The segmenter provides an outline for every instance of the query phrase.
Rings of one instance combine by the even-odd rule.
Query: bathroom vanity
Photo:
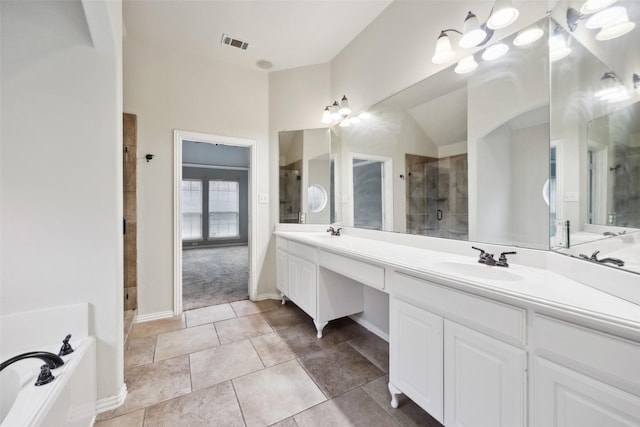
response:
[[[276,231],[278,288],[284,297],[289,298],[313,318],[320,339],[325,325],[333,319],[367,311],[367,291],[388,295],[389,330],[375,331],[390,342],[390,378],[391,406],[398,407],[398,394],[403,393],[446,426],[640,426],[640,306],[547,269],[555,263],[551,257],[564,257],[550,252],[519,249],[509,268],[491,267],[479,264],[469,242],[450,242],[436,247],[423,238],[420,245],[393,243],[379,236],[386,234],[349,229],[346,235],[336,237],[320,232]]]

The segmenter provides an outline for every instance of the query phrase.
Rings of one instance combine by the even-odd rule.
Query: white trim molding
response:
[[[172,317],[174,316],[174,312],[170,310],[159,312],[158,312],[141,315],[137,315],[135,319],[135,323],[140,323]]]
[[[96,413],[98,414],[117,408],[124,403],[128,392],[127,389],[126,383],[123,384],[118,395],[110,396],[100,399],[96,400]]]
[[[181,210],[182,202],[181,191],[182,171],[182,144],[184,140],[208,143],[214,143],[233,146],[248,147],[250,154],[248,199],[249,211],[248,243],[249,249],[249,297],[254,301],[257,297],[257,267],[258,257],[256,240],[257,236],[257,200],[253,200],[257,197],[257,147],[256,140],[241,138],[208,134],[179,130],[174,130],[174,309],[172,315],[182,314],[182,243],[181,239],[182,221]]]

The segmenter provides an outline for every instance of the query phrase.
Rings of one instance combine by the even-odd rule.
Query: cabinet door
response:
[[[315,264],[290,254],[288,256],[288,278],[289,298],[295,302],[301,309],[315,319],[317,317],[316,302],[317,287],[316,266]]]
[[[396,299],[392,298],[390,308],[390,382],[440,422],[443,422],[443,318]]]
[[[526,425],[526,354],[523,350],[449,321],[444,320],[444,343],[445,367],[444,383],[445,397],[445,409],[444,424],[448,427],[514,427]]]
[[[536,356],[534,370],[534,397],[532,411],[532,426],[537,427],[553,426],[558,427],[571,427],[575,426],[586,427],[623,427],[640,426],[640,397],[632,395],[602,382]]]
[[[288,288],[287,271],[288,273],[288,254],[284,250],[278,249],[276,254],[277,260],[276,266],[277,270],[276,272],[277,278],[277,289],[284,294],[288,296],[289,291]]]

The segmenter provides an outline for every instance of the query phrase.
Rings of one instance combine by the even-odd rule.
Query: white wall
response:
[[[120,1],[94,2],[89,5],[92,19],[88,27],[81,2],[51,0],[40,2],[2,1],[1,6],[1,199],[0,310],[3,315],[82,302],[90,303],[90,333],[97,337],[98,399],[105,399],[119,395],[123,384],[122,173],[121,42],[121,5]],[[93,47],[89,26],[97,44]],[[60,339],[68,332],[61,330]]]
[[[217,62],[213,59],[184,54],[163,48],[149,45],[128,37],[124,40],[124,112],[137,114],[139,163],[138,172],[138,314],[148,316],[173,310],[173,129],[256,140],[257,164],[251,166],[257,175],[258,188],[253,189],[253,203],[257,203],[258,194],[269,192],[268,93],[268,78],[265,72],[247,70]],[[257,221],[258,236],[251,236],[252,244],[257,246],[257,267],[258,295],[275,289],[275,274],[272,268],[264,259],[271,234],[268,204],[257,204]],[[148,163],[142,159],[146,153],[155,154],[154,159]]]

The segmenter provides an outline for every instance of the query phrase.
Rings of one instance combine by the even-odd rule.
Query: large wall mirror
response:
[[[334,219],[345,226],[548,250],[552,249],[577,257],[601,250],[600,259],[613,251],[627,262],[621,268],[640,272],[639,256],[623,252],[639,245],[640,144],[638,94],[629,89],[630,99],[618,104],[591,101],[604,73],[613,71],[564,29],[567,6],[563,1],[557,22],[547,17],[502,40],[507,52],[498,58],[491,58],[496,51],[489,48],[474,54],[467,62],[456,64],[369,108],[371,118],[351,127],[333,127],[325,147],[330,147],[330,175],[335,178],[331,197],[336,206]],[[540,38],[525,44],[517,36],[534,27],[540,30]],[[571,52],[566,56],[560,56],[562,45],[556,43],[560,37]],[[640,5],[630,5],[629,16],[640,16]],[[281,132],[281,175],[289,160],[283,161],[283,136]],[[640,50],[639,35],[631,32],[636,48]],[[602,245],[625,241],[624,247]],[[595,241],[601,245],[594,249],[585,245]]]

